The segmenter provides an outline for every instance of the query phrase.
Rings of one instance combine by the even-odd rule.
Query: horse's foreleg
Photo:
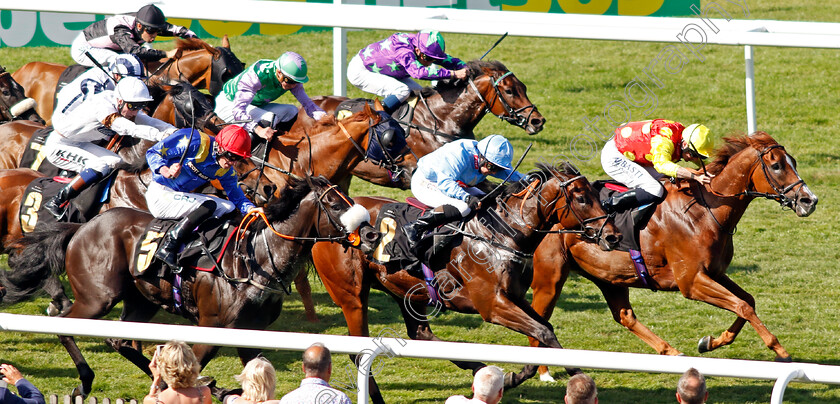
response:
[[[553,240],[558,236],[550,235],[541,244],[534,256],[534,276],[531,285],[533,291],[532,308],[543,318],[547,321],[550,319],[568,276],[569,268],[564,256],[559,256],[556,246],[561,240]],[[539,366],[538,371],[541,381],[552,382],[556,381],[550,374],[547,366]],[[532,337],[528,337],[530,346],[539,346],[539,341]]]
[[[82,396],[84,399],[92,390],[92,385],[95,375],[93,371],[84,358],[72,336],[59,336],[60,341],[67,351],[76,366],[81,381],[81,385],[76,387],[72,392],[72,396]]]
[[[318,322],[319,320],[314,306],[314,302],[312,298],[311,287],[308,278],[308,272],[302,270],[294,280],[295,287],[299,294],[304,307],[306,317],[308,322]]]
[[[195,344],[191,347],[202,369],[208,364],[210,360],[214,358],[217,353],[219,349],[219,346],[215,346],[200,344]]]
[[[749,321],[768,348],[775,352],[777,361],[789,362],[791,359],[790,355],[782,346],[775,335],[770,332],[758,317],[755,311],[755,301],[752,295],[741,288],[725,275],[715,281],[704,274],[699,274],[692,285],[688,298],[702,301],[733,312],[739,317],[735,322],[717,338],[705,337],[700,340],[699,349],[701,353],[715,349],[721,346],[731,344],[739,333],[746,321]]]
[[[681,355],[680,351],[675,349],[667,342],[649,329],[636,318],[634,311],[629,300],[629,290],[627,287],[617,286],[602,282],[596,282],[604,297],[607,303],[615,321],[622,325],[639,338],[654,349],[658,354],[667,355]]]
[[[49,294],[52,300],[46,312],[51,316],[55,316],[62,313],[66,313],[72,304],[72,301],[67,296],[60,280],[57,275],[52,275],[47,278],[43,286],[43,290]]]
[[[132,289],[126,292],[126,296],[124,300],[123,310],[120,317],[121,321],[138,322],[149,322],[159,309],[158,307],[147,300],[138,292]],[[105,340],[106,344],[119,353],[148,375],[152,376],[150,369],[149,370],[150,359],[145,356],[142,351],[142,345],[137,341],[110,338]]]

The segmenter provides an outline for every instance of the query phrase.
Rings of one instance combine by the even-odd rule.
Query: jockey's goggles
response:
[[[242,157],[232,152],[228,151],[221,151],[223,152],[219,153],[219,158],[224,158],[232,162],[237,162],[243,159]]]
[[[151,27],[147,26],[143,26],[143,29],[148,33],[151,35],[158,35],[163,32],[163,29],[159,28]]]
[[[295,80],[290,77],[289,77],[284,74],[278,69],[276,73],[276,76],[279,82],[282,83],[292,84],[297,83]]]
[[[420,54],[419,52],[419,59],[420,59],[425,62],[433,62],[434,60],[434,59],[421,52]]]
[[[499,172],[503,170],[503,168],[491,162],[488,161],[485,163],[485,167],[489,172],[494,173]]]
[[[137,111],[142,109],[144,108],[149,104],[146,102],[125,102],[125,104],[126,108],[132,111]]]

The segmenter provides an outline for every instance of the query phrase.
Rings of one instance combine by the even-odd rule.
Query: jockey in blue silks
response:
[[[484,193],[474,186],[485,180],[488,175],[501,179],[509,178],[510,181],[520,181],[524,175],[512,169],[513,147],[507,139],[500,135],[491,135],[479,141],[463,139],[448,143],[419,160],[415,172],[412,177],[411,191],[419,201],[434,209],[428,211],[415,221],[403,227],[411,248],[415,250],[417,241],[423,233],[441,225],[463,218],[480,206],[480,197]]]

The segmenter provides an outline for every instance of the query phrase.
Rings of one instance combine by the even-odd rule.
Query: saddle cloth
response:
[[[48,126],[35,131],[28,145],[24,150],[19,166],[22,168],[29,168],[40,172],[48,176],[70,176],[76,173],[64,172],[46,159],[46,155],[43,151],[48,135],[53,131],[53,126]]]
[[[233,237],[236,226],[229,220],[230,216],[226,216],[220,219],[209,219],[201,223],[182,243],[182,248],[178,255],[178,263],[183,268],[189,268],[200,271],[213,272],[215,267],[214,263],[223,253],[224,249],[227,245],[226,241]],[[139,239],[135,249],[137,252],[133,261],[132,272],[135,277],[147,274],[165,275],[161,270],[162,262],[155,259],[154,255],[167,232],[178,223],[180,219],[159,219],[155,218],[149,224],[143,237]],[[205,246],[210,253],[210,257],[205,251]],[[192,277],[182,273],[182,276]]]
[[[622,234],[622,238],[616,250],[627,251],[631,249],[637,250],[641,250],[639,243],[639,231],[644,228],[655,210],[656,204],[650,204],[623,211],[616,212],[612,222]],[[629,189],[615,181],[609,180],[599,180],[592,183],[593,187],[599,192],[599,197],[602,201],[607,199],[612,195],[626,191]]]
[[[27,187],[22,197],[22,202],[18,214],[23,234],[42,229],[46,225],[57,222],[56,218],[42,207],[47,201],[54,196],[69,182],[69,178],[59,177],[43,177],[32,181]],[[86,190],[68,203],[66,221],[73,223],[84,223],[96,216],[104,203],[107,201],[112,177]]]

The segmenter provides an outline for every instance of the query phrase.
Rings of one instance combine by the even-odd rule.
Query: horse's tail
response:
[[[14,244],[13,251],[9,256],[8,263],[12,271],[0,271],[0,282],[7,289],[3,301],[7,303],[15,303],[30,297],[37,291],[42,288],[46,280],[52,276],[56,277],[64,272],[66,249],[72,237],[82,225],[77,223],[58,223],[47,226],[41,230],[29,234]]]

